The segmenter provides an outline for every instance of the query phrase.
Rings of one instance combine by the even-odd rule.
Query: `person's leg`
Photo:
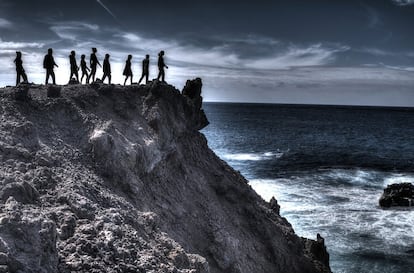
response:
[[[23,82],[24,81],[26,83],[28,83],[28,79],[26,74],[25,71],[22,71]]]
[[[20,83],[20,79],[21,75],[20,77],[20,73],[21,72],[17,71],[16,80],[16,86]]]
[[[55,74],[53,70],[52,69],[51,74],[54,86],[56,83],[55,78]]]
[[[46,78],[45,83],[47,86],[49,78],[50,74],[50,70],[48,68],[46,71]]]
[[[139,81],[138,84],[140,84],[145,75],[144,72],[143,72]]]
[[[148,84],[149,73],[147,72],[145,76],[146,76],[146,84]]]
[[[91,74],[90,73],[90,78],[92,78],[92,82],[94,82],[95,81],[96,67],[92,67]]]
[[[130,77],[130,82],[132,86],[133,80],[133,74],[131,74]]]
[[[111,84],[111,74],[108,75],[109,84]]]
[[[105,80],[107,75],[105,74],[107,73],[104,73],[102,79],[102,84]]]
[[[80,82],[81,84],[85,75],[85,73],[83,70],[82,73]]]
[[[75,70],[75,76],[77,81],[79,82],[79,74],[77,70]]]
[[[162,82],[165,82],[165,71],[166,70],[162,69]]]
[[[129,75],[125,76],[124,85],[125,87],[126,83],[126,82],[129,76],[127,76]]]

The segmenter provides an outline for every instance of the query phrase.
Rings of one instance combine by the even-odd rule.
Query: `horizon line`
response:
[[[378,108],[399,109],[414,110],[414,106],[396,105],[397,106],[383,105],[375,105],[353,104],[335,104],[313,103],[296,103],[274,102],[258,102],[236,101],[220,101],[206,100],[202,103],[213,104],[229,104],[252,105],[273,105],[288,106],[307,107],[305,106],[314,107],[321,107],[354,108]]]

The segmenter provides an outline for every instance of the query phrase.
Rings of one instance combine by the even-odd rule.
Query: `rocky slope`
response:
[[[248,185],[246,180],[222,161],[208,148],[206,139],[198,130],[209,124],[201,108],[201,79],[188,81],[182,94],[172,86],[155,82],[145,86],[71,85],[61,87],[33,85],[0,89],[0,272],[224,272],[228,273],[309,272],[330,272],[323,240],[312,241],[299,238],[285,219],[279,216],[277,203],[274,199],[270,204],[262,200]]]

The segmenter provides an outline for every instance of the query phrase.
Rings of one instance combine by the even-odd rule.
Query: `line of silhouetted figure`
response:
[[[110,55],[106,54],[102,66],[96,55],[97,49],[92,47],[92,52],[90,56],[89,69],[85,60],[86,56],[83,54],[81,57],[80,66],[78,66],[76,59],[76,52],[72,50],[69,56],[70,66],[70,70],[69,83],[74,79],[78,82],[82,84],[84,78],[86,78],[86,84],[89,84],[91,80],[95,82],[96,73],[98,65],[103,68],[103,72],[102,83],[108,78],[108,83],[111,84],[111,72]],[[49,84],[49,79],[51,76],[53,84],[56,84],[54,68],[58,66],[55,61],[53,55],[53,49],[49,47],[47,55],[45,55],[43,62],[43,67],[46,71],[45,85]],[[28,79],[25,71],[23,67],[22,54],[19,50],[16,53],[16,58],[14,61],[16,68],[17,75],[16,80],[16,86],[21,82],[21,78],[23,78],[23,83],[28,83]],[[160,51],[158,55],[158,67],[159,71],[157,79],[159,81],[165,82],[165,68],[169,69],[164,60],[165,51]],[[123,72],[125,79],[124,84],[125,86],[129,78],[131,85],[133,80],[132,63],[132,55],[128,55]],[[150,57],[148,53],[142,61],[142,75],[138,83],[139,85],[145,76],[146,85],[148,82]],[[81,70],[82,74],[79,82],[79,70]]]

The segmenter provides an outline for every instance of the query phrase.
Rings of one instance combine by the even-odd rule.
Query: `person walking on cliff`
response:
[[[168,66],[165,64],[163,56],[166,54],[164,53],[166,52],[162,51],[158,54],[158,63],[159,73],[157,79],[158,81],[161,77],[162,82],[165,83],[165,73],[164,68],[167,68],[168,70]]]
[[[70,67],[71,71],[69,81],[71,81],[73,75],[74,76],[75,76],[77,81],[79,82],[79,77],[78,72],[79,68],[76,61],[76,55],[75,51],[71,51],[71,54],[69,55],[70,63]]]
[[[27,83],[28,81],[27,76],[23,67],[22,55],[20,51],[17,51],[16,53],[16,57],[14,61],[14,62],[16,66],[17,77],[16,78],[16,87],[20,82],[22,76],[23,79],[23,83]]]
[[[142,75],[138,83],[139,84],[140,84],[144,77],[145,75],[146,79],[146,84],[148,84],[149,70],[149,57],[151,57],[147,54],[145,59],[143,59],[142,64]]]
[[[111,68],[109,60],[110,56],[109,54],[106,54],[105,57],[103,64],[103,76],[102,81],[103,83],[107,76],[108,78],[109,84],[111,84]]]
[[[82,83],[84,76],[86,76],[86,83],[89,84],[89,76],[88,71],[90,71],[90,70],[87,66],[85,59],[86,56],[83,53],[81,56],[81,60],[80,65],[82,72],[82,74],[80,83]]]
[[[96,48],[92,48],[92,54],[90,56],[90,61],[91,73],[89,79],[92,78],[92,82],[96,81],[95,80],[95,78],[97,66],[98,64],[101,68],[102,67],[96,56],[97,50]]]
[[[48,54],[44,56],[43,66],[45,70],[46,68],[46,78],[45,83],[47,86],[50,75],[52,78],[53,83],[54,85],[56,84],[55,79],[54,66],[58,67],[59,66],[55,63],[53,55],[53,49],[51,48],[48,49]]]
[[[132,55],[128,55],[128,57],[126,61],[125,67],[123,71],[123,74],[125,77],[124,85],[126,85],[127,79],[130,78],[131,85],[132,85],[133,77],[133,75],[131,67],[131,63]]]

